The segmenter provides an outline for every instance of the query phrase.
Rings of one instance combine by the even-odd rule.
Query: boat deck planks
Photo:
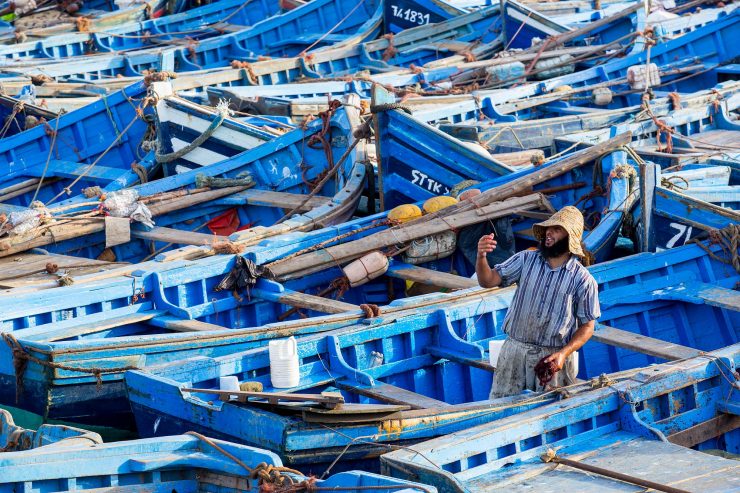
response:
[[[449,407],[448,403],[411,391],[389,384],[378,382],[373,387],[356,387],[337,382],[338,386],[352,392],[384,402],[392,404],[407,405],[414,409],[432,409],[442,407]]]
[[[637,334],[616,328],[601,325],[594,333],[592,340],[606,344],[646,354],[668,360],[676,360],[694,357],[700,355],[701,351],[688,347]]]
[[[595,440],[593,446],[578,450],[577,454],[564,456],[587,464],[683,489],[694,491],[727,491],[731,483],[740,483],[740,462],[715,456],[669,443],[641,438],[627,432],[618,432],[605,439]],[[545,463],[525,466],[519,474],[508,479],[505,490],[512,493],[535,491],[542,492],[581,491],[586,483],[589,491],[610,492],[643,492],[645,488],[629,484],[561,465],[556,467]],[[492,486],[501,487],[500,471],[493,471],[465,483],[471,493],[491,491]]]
[[[476,280],[448,273],[411,265],[406,265],[401,267],[391,267],[387,273],[389,276],[442,288],[455,289],[465,289],[479,286]]]
[[[717,437],[740,428],[740,416],[728,414],[720,414],[720,415],[691,427],[681,430],[666,437],[668,441],[676,445],[687,447],[693,447],[709,439]]]
[[[28,253],[22,253],[0,259],[0,288],[9,288],[22,287],[56,280],[56,276],[47,272],[46,267],[48,263],[56,264],[60,272],[66,271],[75,275],[80,275],[94,273],[109,270],[123,265],[122,263],[94,260],[64,255],[54,254],[49,255]]]
[[[296,213],[309,211],[314,208],[322,206],[330,202],[331,198],[319,196],[309,197],[305,195],[283,192],[279,192],[255,189],[251,189],[234,195],[234,200],[244,200],[245,204],[272,207],[277,207],[285,209],[297,209]]]
[[[185,245],[211,245],[218,241],[226,241],[228,237],[211,234],[186,231],[171,228],[161,227],[155,227],[149,231],[131,230],[131,236],[137,238],[154,241]]]

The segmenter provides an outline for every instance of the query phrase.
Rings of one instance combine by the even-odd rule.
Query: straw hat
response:
[[[569,250],[571,254],[583,257],[585,256],[581,246],[581,241],[584,228],[584,219],[580,210],[573,206],[566,206],[554,214],[546,221],[533,225],[533,232],[536,239],[540,241],[544,239],[546,228],[553,226],[560,226],[568,233],[569,243]]]

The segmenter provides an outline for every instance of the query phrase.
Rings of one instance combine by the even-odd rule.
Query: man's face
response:
[[[546,247],[552,247],[556,243],[561,240],[567,237],[568,235],[565,229],[560,226],[551,226],[546,228],[545,233],[545,239],[544,243]]]

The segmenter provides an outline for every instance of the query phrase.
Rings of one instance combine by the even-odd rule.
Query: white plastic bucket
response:
[[[300,382],[299,361],[297,350],[297,344],[295,338],[291,336],[289,339],[275,340],[269,342],[270,373],[272,386],[276,388],[288,388],[298,386]]]
[[[496,367],[501,350],[505,340],[490,340],[489,343],[489,361],[492,366]]]

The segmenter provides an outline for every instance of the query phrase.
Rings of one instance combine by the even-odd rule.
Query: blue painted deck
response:
[[[168,493],[174,491],[182,493],[208,492],[213,493],[260,492],[268,488],[309,487],[358,491],[365,489],[379,489],[404,493],[436,493],[436,488],[359,471],[335,474],[325,479],[310,479],[297,471],[283,471],[281,461],[276,455],[264,450],[193,435],[183,435],[155,439],[102,444],[68,450],[45,451],[44,449],[0,455],[0,491],[4,493],[16,492],[25,485],[32,484],[41,491],[96,491],[100,492],[141,491]],[[266,480],[258,475],[260,470],[273,480]],[[268,470],[269,465],[275,469],[272,476]]]
[[[62,447],[89,446],[102,443],[102,439],[99,434],[82,429],[64,425],[57,425],[43,424],[36,430],[26,429],[15,424],[11,412],[0,408],[0,458],[5,457],[6,453],[36,449],[44,447],[51,448],[58,451]],[[0,478],[6,473],[5,469]]]
[[[55,59],[91,55],[98,53],[125,51],[157,46],[166,46],[178,39],[188,38],[198,40],[222,34],[224,29],[244,29],[279,12],[279,3],[262,0],[251,1],[248,8],[243,8],[242,0],[224,0],[176,14],[109,27],[103,31],[92,33],[81,32],[62,34],[35,41],[0,46],[0,58],[6,58],[5,65],[31,58]]]
[[[310,35],[302,37],[284,47],[278,42],[260,47],[249,47],[245,41],[259,37],[257,25],[241,34],[234,34],[204,41],[195,47],[193,56],[186,48],[172,49],[161,53],[144,51],[128,55],[98,57],[93,61],[60,63],[43,66],[43,73],[55,78],[70,77],[76,79],[94,80],[118,75],[131,76],[140,74],[143,69],[172,70],[186,72],[214,68],[225,68],[234,60],[250,62],[249,67],[233,73],[240,73],[241,84],[273,84],[295,80],[299,74],[309,77],[336,76],[366,68],[376,72],[425,63],[456,54],[458,49],[468,46],[471,52],[480,56],[490,53],[500,45],[493,29],[500,20],[498,6],[467,14],[434,26],[420,26],[394,38],[393,45],[398,53],[391,58],[383,57],[389,44],[388,38],[368,41],[376,36],[381,13],[370,8],[373,4],[363,3],[342,26],[345,33],[340,29],[334,31],[341,39],[325,38],[325,44],[335,43],[333,47],[321,48],[310,46],[342,17]],[[34,74],[41,69],[32,67],[17,67],[4,71],[9,74]],[[344,0],[331,0],[339,3],[345,15],[357,4]],[[293,60],[258,60],[259,55],[278,56],[294,56]],[[312,48],[310,57],[297,56],[301,51]],[[312,2],[300,8],[315,9],[320,5]],[[296,15],[297,9],[284,15]]]
[[[540,458],[552,450],[558,456],[682,489],[719,492],[737,490],[740,465],[734,460],[700,452],[713,450],[737,455],[740,450],[740,431],[730,423],[738,419],[738,392],[730,386],[737,380],[730,370],[738,364],[740,347],[736,345],[704,356],[636,371],[617,378],[611,386],[572,397],[559,403],[493,422],[388,453],[381,457],[383,472],[396,477],[411,476],[444,492],[484,492],[500,489],[515,492],[536,490],[581,492],[594,491],[643,491],[640,487],[568,467],[545,462]]]
[[[137,113],[138,106],[129,102],[129,98],[142,99],[146,94],[146,84],[139,82],[85,107],[61,116],[54,120],[0,140],[0,171],[4,178],[2,189],[3,212],[12,212],[15,206],[27,207],[35,199],[48,204],[53,198],[57,203],[68,197],[66,189],[77,196],[84,187],[106,185],[119,188],[135,183],[140,179],[131,169],[131,164],[142,159],[144,153],[139,146],[149,126],[145,119],[151,112],[150,107],[141,104],[142,118]],[[44,177],[42,185],[38,187],[38,181]]]

